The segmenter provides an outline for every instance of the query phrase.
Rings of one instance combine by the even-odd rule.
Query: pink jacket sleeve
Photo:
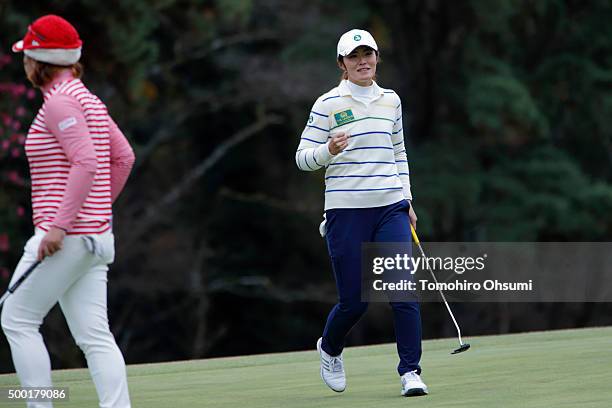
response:
[[[123,189],[128,178],[135,161],[135,155],[129,143],[115,122],[111,118],[110,121],[109,128],[111,151],[111,189],[113,204]]]
[[[61,94],[57,94],[50,97],[45,103],[45,121],[48,128],[57,139],[64,151],[71,165],[67,181],[66,191],[58,209],[53,225],[66,231],[70,229],[79,211],[86,199],[93,183],[97,167],[96,153],[81,106],[74,97]]]

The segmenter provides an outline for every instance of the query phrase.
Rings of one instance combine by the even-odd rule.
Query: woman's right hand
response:
[[[348,140],[350,136],[347,132],[340,132],[332,135],[331,139],[328,143],[328,149],[331,155],[336,155],[343,151],[348,145]]]

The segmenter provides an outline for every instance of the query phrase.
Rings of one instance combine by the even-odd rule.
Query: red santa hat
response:
[[[56,15],[46,15],[36,20],[29,26],[26,34],[22,40],[16,42],[12,47],[13,52],[23,52],[29,57],[38,61],[63,66],[68,66],[80,61],[82,42],[76,29],[66,20]]]

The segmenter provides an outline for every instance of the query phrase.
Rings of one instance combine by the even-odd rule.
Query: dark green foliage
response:
[[[109,109],[135,147],[138,163],[125,192],[114,209],[118,256],[110,278],[109,299],[113,328],[129,362],[176,359],[312,347],[336,293],[324,243],[317,231],[323,208],[323,173],[299,173],[293,154],[313,100],[337,84],[339,74],[334,57],[337,37],[352,27],[370,28],[381,46],[380,85],[397,90],[403,101],[405,131],[420,235],[425,240],[538,241],[607,240],[612,230],[612,130],[612,4],[608,2],[488,0],[458,1],[402,1],[376,0],[347,2],[259,0],[112,0],[0,3],[2,55],[35,17],[53,11],[74,22],[84,41],[85,83],[108,103]],[[605,315],[605,306],[581,310],[561,320],[549,320],[555,308],[547,308],[527,321],[522,313],[485,305],[462,305],[458,313],[469,334],[586,325]],[[27,205],[27,185],[7,184],[3,175],[0,206],[0,234],[7,232],[12,245],[3,253],[0,267],[12,268],[30,231],[27,219],[16,217],[15,205]],[[451,334],[442,307],[425,305],[424,333],[431,338]],[[392,338],[391,326],[384,333],[379,314],[356,328],[354,340],[372,342]],[[2,82],[25,84],[19,57],[2,69]],[[1,174],[14,168],[28,175],[24,159],[1,155]],[[52,318],[48,335],[57,343],[69,344],[67,331]],[[53,354],[57,366],[76,366],[75,356],[59,346]],[[2,97],[1,111],[11,114],[14,101]],[[35,111],[41,100],[25,100],[28,111]],[[177,183],[192,180],[176,191]],[[24,127],[32,116],[21,117]]]

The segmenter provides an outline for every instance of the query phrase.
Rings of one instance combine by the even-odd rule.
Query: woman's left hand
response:
[[[409,213],[408,213],[410,220],[410,222],[414,229],[416,230],[416,225],[418,217],[417,216],[413,208],[412,204],[410,204]]]
[[[51,227],[45,235],[42,240],[39,246],[37,259],[41,262],[45,257],[50,256],[61,249],[63,245],[63,241],[66,234],[65,230],[55,227]]]

